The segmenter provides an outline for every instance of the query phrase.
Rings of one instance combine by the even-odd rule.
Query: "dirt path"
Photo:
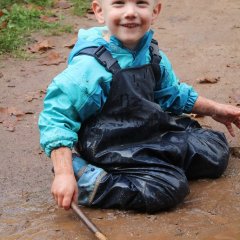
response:
[[[67,212],[57,208],[50,195],[51,177],[51,163],[40,150],[37,123],[38,115],[42,108],[42,99],[46,88],[53,76],[65,68],[66,63],[50,66],[39,65],[39,60],[44,59],[47,54],[39,54],[33,61],[22,61],[10,59],[0,59],[0,111],[6,110],[5,120],[0,116],[0,144],[1,148],[0,161],[0,240],[51,240],[56,239],[60,240],[73,239],[89,240],[94,238],[90,232],[80,223],[71,211]],[[203,95],[225,103],[240,104],[240,4],[239,0],[192,0],[164,1],[162,12],[158,22],[155,26],[155,36],[158,40],[161,47],[170,58],[177,74],[181,79],[191,84]],[[190,183],[191,192],[182,205],[172,211],[151,215],[109,210],[98,210],[86,209],[84,210],[111,240],[132,239],[143,240],[194,239],[215,240],[240,239],[240,159],[237,149],[230,159],[229,167],[223,177],[217,180],[203,180]],[[231,138],[223,127],[207,118],[199,118],[200,122],[205,126],[214,128],[225,132],[231,147],[240,147],[240,134],[238,130],[236,138]],[[63,37],[51,37],[55,45],[55,50],[59,52],[61,56],[67,56],[69,49],[64,47],[67,39],[74,37],[67,35]],[[73,22],[76,29],[95,25],[95,21],[90,18],[84,18],[68,17],[68,21]],[[215,78],[221,79],[214,84],[199,84],[198,78],[204,79]]]

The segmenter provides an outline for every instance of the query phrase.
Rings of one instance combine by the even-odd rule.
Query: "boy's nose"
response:
[[[125,11],[124,16],[125,14],[125,17],[135,18],[137,16],[137,12],[135,7],[133,3],[128,3],[130,4],[126,4],[125,10],[123,11]]]

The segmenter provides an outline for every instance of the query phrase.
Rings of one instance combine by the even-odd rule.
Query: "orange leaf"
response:
[[[41,15],[40,19],[44,22],[51,23],[56,22],[60,19],[56,16],[47,16]]]
[[[60,54],[54,51],[53,51],[49,53],[47,57],[47,59],[40,61],[40,64],[43,65],[48,65],[46,66],[53,65],[57,65],[61,63],[65,62],[65,59],[61,58]]]
[[[2,10],[0,10],[0,16],[1,18],[4,14]]]
[[[212,84],[217,83],[220,79],[220,77],[210,77],[212,78],[208,77],[203,77],[205,78],[198,79],[198,82],[202,84]]]
[[[28,48],[32,53],[40,52],[44,52],[55,47],[54,46],[49,40],[44,40],[40,42],[39,42]]]

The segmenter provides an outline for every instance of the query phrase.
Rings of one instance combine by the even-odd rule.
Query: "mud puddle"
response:
[[[191,193],[179,207],[170,211],[152,215],[114,210],[103,210],[83,208],[84,211],[109,239],[116,240],[128,239],[155,240],[182,239],[225,240],[240,239],[240,203],[239,199],[240,193],[240,185],[233,184],[233,180],[240,179],[240,174],[234,170],[240,167],[239,159],[232,159],[228,170],[224,176],[220,179],[214,180],[201,180],[190,183]],[[77,216],[71,211],[66,211],[57,208],[51,198],[45,199],[33,194],[25,195],[15,195],[1,206],[1,230],[0,240],[37,240],[74,239],[86,240],[95,239],[86,227],[79,221]]]

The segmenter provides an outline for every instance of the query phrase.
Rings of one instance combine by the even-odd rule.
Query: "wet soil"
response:
[[[42,108],[43,93],[49,83],[54,76],[66,67],[66,63],[49,66],[40,65],[39,60],[44,59],[47,54],[36,54],[35,58],[30,61],[17,60],[7,57],[0,59],[0,108],[15,108],[11,111],[11,116],[16,118],[12,126],[7,122],[0,121],[0,144],[1,148],[0,161],[0,240],[53,240],[74,239],[89,240],[95,238],[71,211],[65,211],[56,207],[50,193],[50,188],[52,179],[51,168],[51,161],[44,155],[39,146],[39,136],[37,124],[38,116]],[[170,1],[164,0],[161,16],[155,26],[155,36],[158,40],[160,46],[170,58],[176,73],[184,81],[194,86],[200,94],[221,102],[239,105],[240,77],[240,0],[194,0],[190,1],[186,0]],[[240,140],[240,132],[236,129],[236,138],[230,137],[224,127],[208,118],[197,118],[204,126],[222,131],[226,134],[230,145],[233,149],[227,170],[220,179],[195,181],[190,183],[191,192],[184,202],[176,208],[169,211],[151,215],[114,210],[99,210],[84,208],[84,210],[96,225],[112,240],[120,240],[124,239],[139,240],[197,239],[208,240],[227,240],[240,239],[240,158],[239,154]],[[73,23],[76,29],[96,25],[95,20],[91,16],[80,18],[70,16],[66,9],[66,21]],[[65,36],[49,37],[55,44],[55,50],[59,52],[61,56],[68,56],[69,49],[64,46],[67,40],[74,36],[66,34]],[[199,83],[199,79],[214,79],[219,79],[213,83],[205,84]],[[16,114],[17,109],[22,114]]]

